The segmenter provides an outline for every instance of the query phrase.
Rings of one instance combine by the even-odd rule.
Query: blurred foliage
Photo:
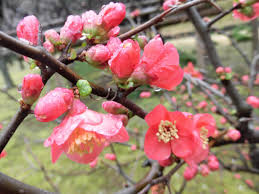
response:
[[[236,27],[232,30],[232,36],[235,40],[239,42],[244,41],[251,40],[252,38],[251,26],[249,25],[240,25]]]

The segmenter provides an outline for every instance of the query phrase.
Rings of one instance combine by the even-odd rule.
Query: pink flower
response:
[[[246,85],[247,83],[248,85],[249,78],[250,80],[249,75],[243,75],[242,78],[242,83]]]
[[[217,74],[224,73],[224,68],[220,66],[221,67],[217,67],[216,72]]]
[[[73,161],[86,164],[91,162],[95,160],[105,147],[106,142],[123,142],[128,141],[129,137],[127,132],[122,122],[116,115],[108,114],[102,114],[91,110],[86,107],[83,103],[76,99],[73,104],[72,108],[59,126],[55,127],[53,132],[51,135],[44,143],[45,146],[51,146],[52,157],[52,161],[54,164],[63,152],[67,155],[67,157]]]
[[[109,50],[111,55],[112,55],[119,49],[121,44],[122,44],[121,40],[118,38],[113,37],[111,38],[110,38],[107,44],[107,46]]]
[[[16,29],[17,31],[17,36],[19,39],[23,39],[28,41],[33,45],[37,45],[38,36],[39,28],[39,22],[37,18],[33,15],[32,15],[22,18],[24,19],[20,21]]]
[[[203,79],[203,75],[197,70],[196,71],[192,62],[188,62],[187,66],[186,66],[183,68],[184,72],[189,74],[193,77],[200,79]]]
[[[226,134],[228,138],[232,140],[233,141],[238,141],[236,140],[240,139],[241,135],[239,131],[235,129],[231,129],[229,130],[228,130],[227,134]]]
[[[4,149],[0,154],[0,159],[6,157],[7,153]]]
[[[211,87],[217,90],[219,89],[219,86],[216,84],[212,84]]]
[[[112,161],[116,160],[116,155],[111,153],[107,153],[106,155],[105,153],[105,158]]]
[[[70,109],[71,106],[74,98],[73,91],[65,88],[55,88],[55,89],[46,94],[44,97],[40,98],[35,108],[34,113],[37,120],[43,122],[48,122],[56,119],[69,109]]]
[[[192,120],[184,115],[183,113],[177,111],[175,112],[171,112],[167,111],[165,107],[160,104],[153,109],[145,118],[145,120],[149,127],[148,131],[146,132],[144,144],[144,150],[148,158],[159,161],[163,160],[168,159],[171,154],[172,153],[178,157],[182,158],[192,154],[194,147],[192,132],[194,126]]]
[[[177,103],[177,101],[176,97],[173,97],[171,98],[172,102]]]
[[[98,44],[92,47],[88,50],[87,50],[85,54],[87,62],[92,65],[97,67],[101,67],[99,66],[102,65],[101,68],[105,67],[103,63],[104,63],[109,60],[110,56],[110,52],[109,49],[105,46],[101,44]]]
[[[47,40],[47,42],[46,40],[43,44],[43,46],[48,52],[53,53],[55,50],[54,46],[51,42]]]
[[[156,36],[145,46],[142,58],[140,64],[136,68],[134,73],[141,72],[145,73],[147,83],[164,89],[173,90],[175,86],[179,85],[183,78],[183,71],[179,65],[179,56],[177,50],[171,43],[166,43],[164,46],[160,37]]]
[[[0,130],[3,129],[3,126],[0,122]]]
[[[219,169],[219,162],[217,161],[210,161],[209,163],[208,161],[208,166],[211,171],[215,171]]]
[[[140,14],[140,10],[138,9],[136,9],[130,13],[130,16],[134,18],[135,17],[139,16]]]
[[[125,17],[126,13],[126,8],[124,4],[122,3],[116,3],[110,2],[109,4],[104,6],[101,11],[100,10],[99,16],[101,16],[102,20],[102,24],[106,30],[109,30],[117,26],[122,22]]]
[[[55,45],[59,43],[60,39],[60,35],[55,31],[57,30],[51,29],[49,30],[48,30],[44,33],[45,37],[45,39],[49,41],[50,42]]]
[[[241,175],[240,174],[236,174],[233,176],[237,179],[240,179],[241,177]]]
[[[233,70],[229,67],[225,67],[224,69],[225,73],[231,73],[232,71]]]
[[[40,95],[41,91],[44,86],[41,76],[37,74],[29,74],[25,76],[23,80],[21,92],[22,98],[25,103],[28,104],[32,105],[38,98]]]
[[[245,182],[249,187],[254,188],[254,184],[252,180],[250,179],[246,179]]]
[[[198,104],[197,108],[200,109],[205,109],[207,107],[208,103],[206,101],[202,101]]]
[[[206,176],[209,175],[210,171],[210,170],[206,164],[201,164],[200,167],[200,172],[202,176]]]
[[[140,57],[140,48],[137,42],[130,39],[124,41],[123,42],[115,53],[114,53],[109,61],[109,65],[112,72],[119,78],[128,78],[134,70],[135,66],[139,63]]]
[[[163,9],[166,10],[167,10],[178,3],[178,0],[166,0],[163,4]]]
[[[211,111],[215,113],[217,111],[217,107],[216,106],[212,106],[211,109]]]
[[[116,114],[126,114],[128,113],[128,109],[119,103],[118,103],[114,101],[106,101],[102,103],[102,107],[107,113]]]
[[[221,117],[220,122],[223,126],[225,123],[226,125],[227,121],[225,117]]]
[[[192,107],[192,102],[191,101],[187,101],[186,104],[187,107]]]
[[[83,24],[80,16],[76,15],[71,15],[69,16],[68,16],[64,26],[61,28],[60,33],[60,38],[66,45],[69,41],[73,41],[71,42],[74,43],[83,35],[81,35],[83,26]]]
[[[95,168],[97,165],[98,161],[98,157],[95,158],[97,159],[94,159],[91,163],[90,161],[89,165],[91,168]]]
[[[259,98],[255,96],[249,96],[246,100],[246,102],[254,108],[259,108]]]
[[[257,2],[250,6],[246,6],[243,8],[237,10],[237,9],[233,11],[233,14],[234,18],[237,18],[243,21],[249,21],[254,19],[258,17],[259,15],[259,2]],[[238,3],[234,2],[233,4],[234,6]]]
[[[131,144],[131,150],[134,151],[138,148],[137,147],[134,143],[132,146]]]
[[[174,161],[173,160],[171,156],[170,157],[164,160],[159,160],[158,163],[161,164],[159,165],[164,167],[172,165]]]
[[[121,27],[117,26],[113,28],[108,32],[108,38],[115,37],[120,33],[120,28]]]
[[[197,165],[193,165],[195,166],[188,166],[185,168],[183,176],[184,176],[185,180],[189,181],[189,180],[193,179],[196,175],[198,171],[198,169]]]
[[[142,91],[140,94],[140,98],[150,98],[151,96],[151,92],[147,91]]]

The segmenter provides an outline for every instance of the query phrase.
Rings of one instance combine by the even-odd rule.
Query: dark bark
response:
[[[8,70],[7,65],[3,59],[0,59],[0,69],[4,79],[6,86],[7,89],[12,88],[15,86],[12,80]]]

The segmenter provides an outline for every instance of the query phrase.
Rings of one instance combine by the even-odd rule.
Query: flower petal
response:
[[[167,109],[162,105],[160,104],[156,106],[151,112],[146,115],[145,120],[149,126],[150,127],[154,126],[158,126],[162,119],[163,120],[168,120],[169,116],[168,117],[168,113]]]

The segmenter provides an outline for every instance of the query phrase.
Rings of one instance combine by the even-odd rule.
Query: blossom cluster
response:
[[[233,15],[234,17],[239,19],[243,21],[248,21],[256,19],[258,16],[259,18],[259,2],[256,0],[234,0],[233,2],[233,6],[235,6],[239,3],[241,3],[241,8],[233,11]]]

